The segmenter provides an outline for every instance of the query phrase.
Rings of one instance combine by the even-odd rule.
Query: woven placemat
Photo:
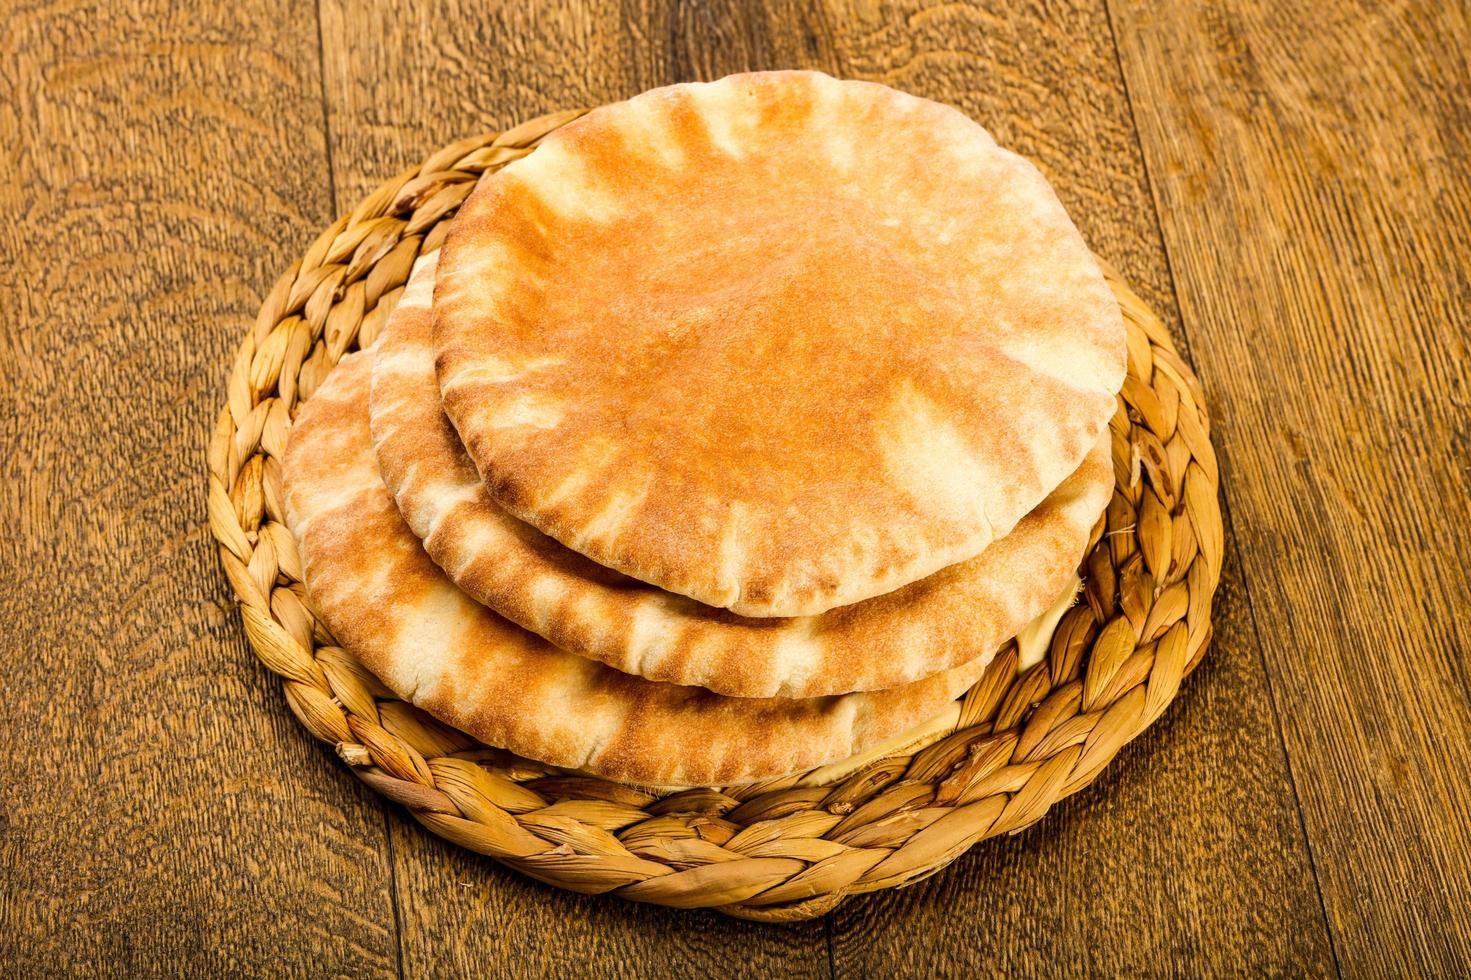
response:
[[[712,907],[747,919],[792,920],[822,915],[845,896],[910,883],[939,869],[979,840],[1027,827],[1058,800],[1084,787],[1168,706],[1209,645],[1212,596],[1220,575],[1223,547],[1217,469],[1201,387],[1158,319],[1110,268],[1106,270],[1128,324],[1129,363],[1119,411],[1111,422],[1116,489],[1081,569],[1086,599],[1063,616],[1043,662],[1018,673],[1016,645],[1009,645],[961,703],[956,730],[818,786],[798,776],[734,788],[689,790],[664,795],[516,759],[449,728],[391,694],[314,620],[304,601],[300,560],[284,519],[280,466],[291,418],[347,351],[370,344],[395,306],[416,256],[439,247],[449,219],[483,174],[528,154],[544,135],[582,114],[576,110],[539,118],[509,131],[461,140],[387,182],[325,231],[276,283],[234,359],[227,397],[209,445],[208,521],[255,653],[283,682],[286,703],[314,736],[331,743],[356,775],[439,835],[558,887],[680,907]]]

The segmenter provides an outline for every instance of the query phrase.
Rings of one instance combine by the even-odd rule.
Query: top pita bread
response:
[[[976,661],[919,683],[883,692],[804,700],[729,699],[700,689],[649,682],[561,650],[501,618],[463,593],[436,567],[402,519],[379,475],[369,432],[368,405],[372,353],[347,356],[306,404],[294,424],[283,463],[288,521],[301,547],[309,601],[333,635],[400,696],[490,744],[557,766],[580,768],[612,779],[664,785],[720,784],[800,771],[860,752],[933,717],[980,676],[984,661]]]
[[[874,84],[838,81],[816,73],[778,71],[665,88],[593,112],[551,134],[533,153],[483,182],[464,204],[448,234],[435,293],[435,339],[444,405],[494,498],[515,515],[598,562],[669,590],[749,616],[806,616],[887,592],[982,552],[1077,468],[1111,417],[1126,363],[1119,308],[1090,252],[1043,177],[958,111]]]
[[[1007,535],[977,556],[893,592],[813,617],[751,620],[662,590],[604,568],[508,514],[489,497],[440,405],[435,377],[430,303],[436,256],[421,257],[375,348],[371,405],[372,428],[380,469],[408,524],[437,563],[471,596],[560,647],[654,680],[699,685],[724,694],[751,697],[806,697],[897,686],[991,653],[1041,611],[1069,582],[1114,484],[1107,433],[1082,466]]]

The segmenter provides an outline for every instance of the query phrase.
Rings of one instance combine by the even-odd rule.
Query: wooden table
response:
[[[1462,5],[1228,0],[1208,6],[1117,0],[1054,4],[585,1],[555,9],[461,0],[406,5],[248,0],[187,4],[10,0],[0,31],[0,229],[0,562],[4,668],[0,717],[0,975],[79,971],[130,974],[843,974],[1464,974],[1471,969],[1471,312],[1471,24]],[[1230,536],[1214,649],[1175,707],[1093,786],[1023,834],[975,849],[943,874],[906,890],[851,901],[821,921],[778,928],[556,892],[440,842],[366,790],[289,716],[276,683],[249,653],[204,523],[204,448],[234,347],[276,274],[332,219],[383,178],[451,139],[562,107],[604,103],[665,82],[778,66],[806,66],[889,83],[961,107],[1044,168],[1090,241],[1164,313],[1204,379],[1216,417]]]

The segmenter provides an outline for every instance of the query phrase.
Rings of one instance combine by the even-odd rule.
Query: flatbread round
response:
[[[958,111],[877,85],[804,72],[774,72],[664,88],[591,112],[547,137],[534,152],[483,181],[462,207],[446,239],[435,296],[437,366],[445,407],[493,497],[511,513],[599,563],[646,582],[748,616],[806,616],[888,592],[983,552],[1078,467],[1110,419],[1125,371],[1125,336],[1118,305],[1089,250],[1040,172]]]
[[[884,692],[802,700],[728,698],[699,689],[651,682],[559,650],[498,616],[463,593],[436,567],[401,517],[377,470],[367,416],[372,353],[347,356],[303,408],[292,430],[284,465],[288,521],[301,547],[309,601],[328,629],[395,693],[487,743],[554,765],[581,769],[613,779],[667,785],[722,784],[799,771],[860,752],[935,715],[980,677],[981,660],[913,685]]]
[[[431,296],[437,256],[421,257],[376,347],[371,403],[372,430],[381,472],[408,524],[437,563],[471,596],[555,645],[649,679],[702,686],[723,694],[748,697],[808,697],[898,686],[992,653],[1051,603],[1073,574],[1114,484],[1107,433],[1080,468],[1006,536],[977,556],[896,591],[809,618],[749,619],[670,593],[603,567],[510,515],[490,498],[441,406],[433,363]]]

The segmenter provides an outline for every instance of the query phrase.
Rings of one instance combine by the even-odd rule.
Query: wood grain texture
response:
[[[1098,784],[1054,810],[1043,822],[1016,837],[973,849],[948,871],[916,887],[848,903],[834,913],[834,961],[840,974],[871,975],[957,971],[983,963],[1001,974],[1268,973],[1310,974],[1332,971],[1332,959],[1237,565],[1227,564],[1216,608],[1216,637],[1205,665],[1153,732],[1126,750]],[[1149,190],[1102,4],[1040,10],[1007,4],[947,4],[888,9],[882,19],[865,19],[861,3],[829,18],[852,26],[833,41],[844,70],[957,104],[993,129],[999,140],[1038,162],[1095,248],[1127,273],[1170,321],[1173,298]]]
[[[206,527],[200,484],[204,441],[221,402],[224,368],[280,264],[329,220],[315,44],[288,3],[234,1],[195,8],[148,2],[9,6],[0,36],[0,128],[5,163],[0,188],[0,513],[0,617],[5,673],[0,749],[0,974],[26,977],[108,972],[121,975],[395,974],[397,965],[382,809],[289,715],[278,683],[250,656]]]
[[[1471,963],[1471,695],[1467,657],[1471,647],[1471,412],[1471,181],[1465,164],[1471,136],[1471,26],[1460,4],[1335,5],[1234,1],[1205,8],[1119,2],[1114,17],[1184,314],[1216,409],[1226,495],[1236,525],[1244,572],[1341,966],[1348,975],[1465,974]]]
[[[12,4],[0,41],[0,415],[0,651],[7,663],[0,733],[0,974],[700,975],[1073,974],[1464,974],[1471,964],[1471,674],[1471,588],[1460,557],[1471,553],[1471,181],[1467,12],[1453,5],[1264,4],[1007,3],[595,0],[535,5],[442,0],[412,5],[322,0],[319,11],[263,0],[181,6],[146,0],[101,4]],[[981,846],[926,883],[850,902],[827,920],[777,928],[557,892],[443,843],[364,790],[289,716],[277,683],[251,659],[203,523],[201,459],[233,348],[283,265],[338,211],[445,141],[563,107],[607,102],[664,82],[793,65],[882,81],[960,106],[1042,166],[1089,239],[1188,340],[1213,402],[1232,529],[1211,657],[1151,734],[1125,751],[1100,781],[1021,835]]]

